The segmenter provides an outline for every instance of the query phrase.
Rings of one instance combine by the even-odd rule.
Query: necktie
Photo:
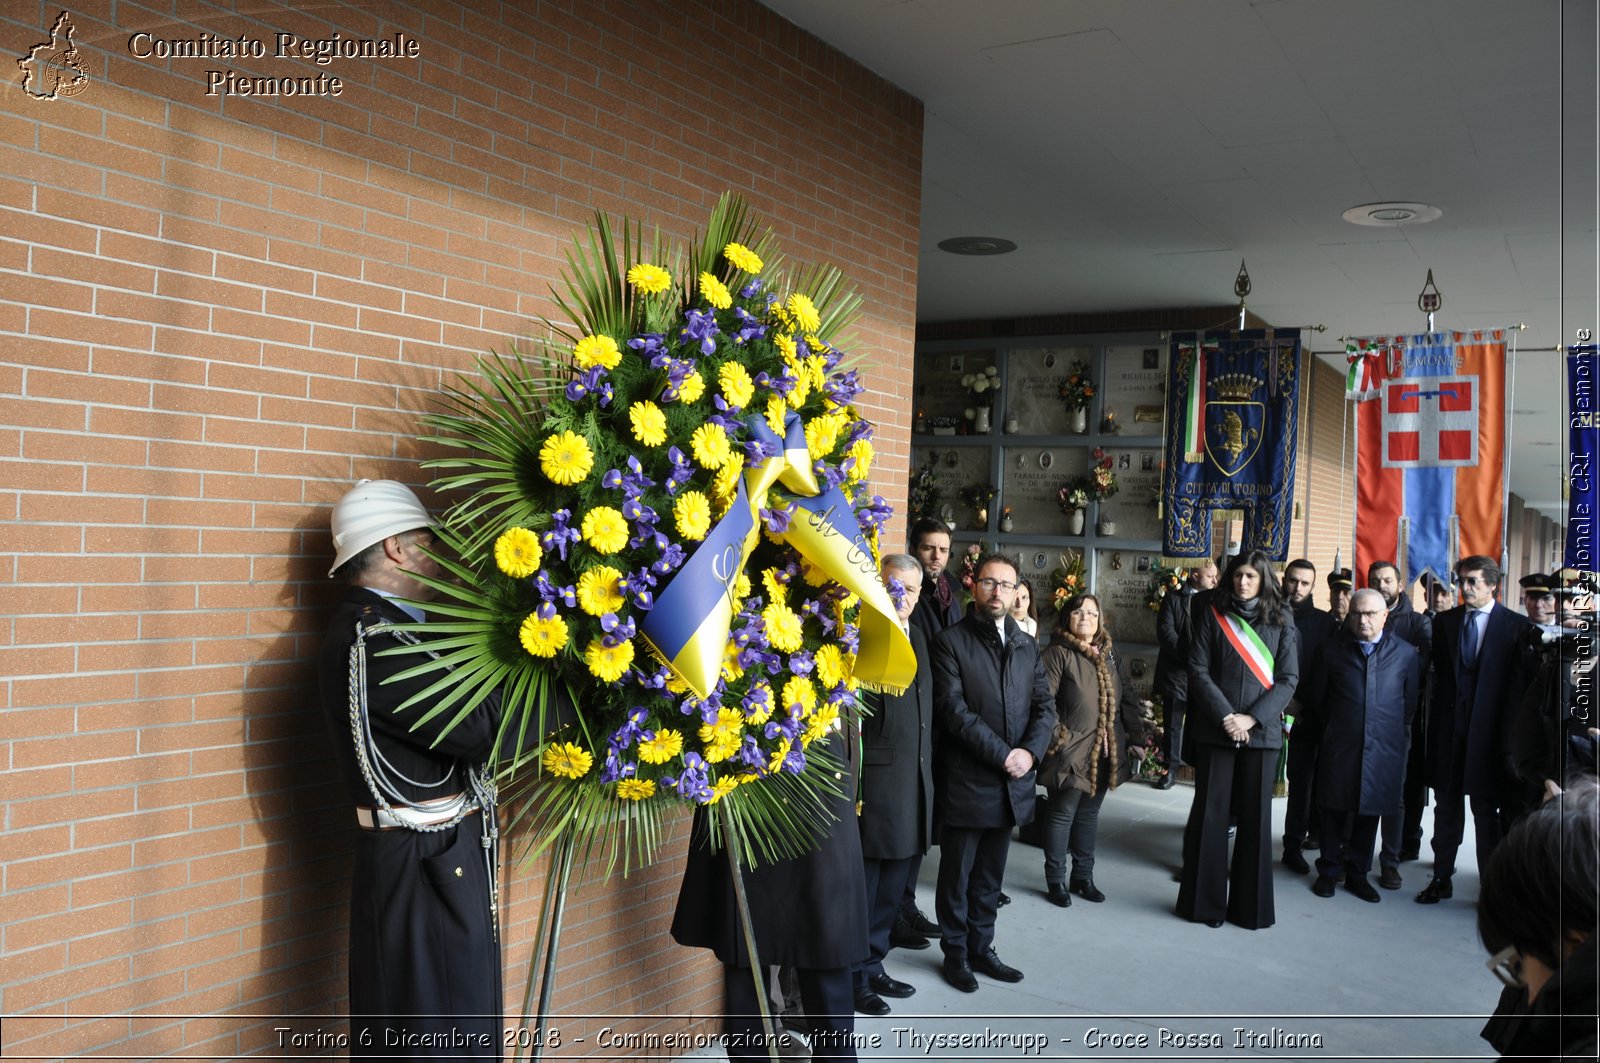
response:
[[[1476,667],[1480,644],[1481,634],[1479,630],[1480,613],[1476,610],[1470,610],[1466,616],[1463,634],[1462,665],[1470,670]]]

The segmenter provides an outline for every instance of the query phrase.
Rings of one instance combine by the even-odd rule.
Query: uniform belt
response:
[[[474,801],[470,801],[464,792],[449,797],[420,802],[413,806],[378,808],[367,806],[356,806],[358,826],[365,830],[378,831],[401,829],[416,829],[439,825],[478,811],[480,806]]]

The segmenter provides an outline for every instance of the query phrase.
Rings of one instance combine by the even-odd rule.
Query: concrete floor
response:
[[[1186,923],[1173,915],[1183,828],[1194,791],[1186,785],[1163,791],[1130,782],[1107,797],[1101,813],[1095,879],[1108,900],[1096,906],[1076,897],[1071,909],[1058,909],[1045,899],[1041,850],[1013,840],[1005,881],[1012,903],[1000,911],[995,948],[1004,961],[1026,973],[1023,982],[1007,986],[979,973],[979,992],[963,995],[943,982],[938,948],[889,954],[888,973],[918,987],[913,998],[891,1001],[889,1017],[856,1017],[862,1059],[1185,1059],[1295,1060],[1494,1059],[1495,1053],[1477,1034],[1500,993],[1474,929],[1477,870],[1470,829],[1458,858],[1454,899],[1429,907],[1411,900],[1428,879],[1430,855],[1402,865],[1405,886],[1371,905],[1341,890],[1328,900],[1310,893],[1311,876],[1298,876],[1275,863],[1277,925],[1262,932]],[[918,900],[931,916],[937,852],[923,866]],[[1284,801],[1274,801],[1274,826],[1281,829]]]

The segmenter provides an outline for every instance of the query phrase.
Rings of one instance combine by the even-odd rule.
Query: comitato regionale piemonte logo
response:
[[[17,63],[23,72],[22,87],[27,94],[37,99],[46,100],[75,96],[86,88],[90,80],[84,59],[73,41],[75,28],[68,13],[63,11],[52,27],[49,40],[35,45]]]

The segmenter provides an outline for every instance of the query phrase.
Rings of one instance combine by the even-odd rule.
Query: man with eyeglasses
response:
[[[1369,587],[1355,592],[1345,627],[1328,641],[1312,661],[1308,681],[1297,689],[1304,716],[1295,726],[1312,723],[1319,735],[1315,785],[1319,804],[1321,851],[1312,892],[1322,898],[1332,897],[1339,873],[1343,872],[1346,890],[1365,902],[1376,903],[1381,897],[1369,879],[1380,815],[1399,809],[1408,740],[1420,688],[1420,663],[1413,647],[1385,629],[1389,614],[1381,593]]]
[[[1400,889],[1403,883],[1398,864],[1419,856],[1422,837],[1421,818],[1427,803],[1426,762],[1423,754],[1430,690],[1428,680],[1432,649],[1432,618],[1414,608],[1410,594],[1405,592],[1398,568],[1392,561],[1380,560],[1368,566],[1368,585],[1382,595],[1388,614],[1385,630],[1415,647],[1421,667],[1422,685],[1413,730],[1413,749],[1408,753],[1401,807],[1383,817],[1380,827],[1381,836],[1379,884],[1387,889]]]
[[[1483,866],[1503,836],[1502,810],[1520,785],[1507,734],[1513,711],[1531,680],[1521,648],[1530,622],[1494,600],[1501,581],[1501,570],[1491,558],[1476,555],[1461,559],[1455,570],[1462,604],[1438,616],[1433,639],[1434,691],[1427,735],[1428,780],[1436,795],[1432,844],[1435,860],[1432,880],[1415,898],[1418,904],[1431,905],[1452,897],[1456,854],[1464,834],[1466,806],[1471,804],[1479,865]]]
[[[1053,702],[1036,643],[1007,614],[1019,580],[1016,563],[1000,555],[987,555],[975,566],[974,610],[959,623],[940,632],[933,647],[934,713],[941,735],[935,754],[935,808],[941,827],[941,858],[936,893],[936,909],[944,953],[943,972],[948,983],[965,993],[978,990],[975,970],[1003,982],[1019,982],[1024,974],[1002,962],[993,945],[996,911],[1013,827],[1032,821],[1035,799],[1035,765],[1048,746],[1055,721]]]

